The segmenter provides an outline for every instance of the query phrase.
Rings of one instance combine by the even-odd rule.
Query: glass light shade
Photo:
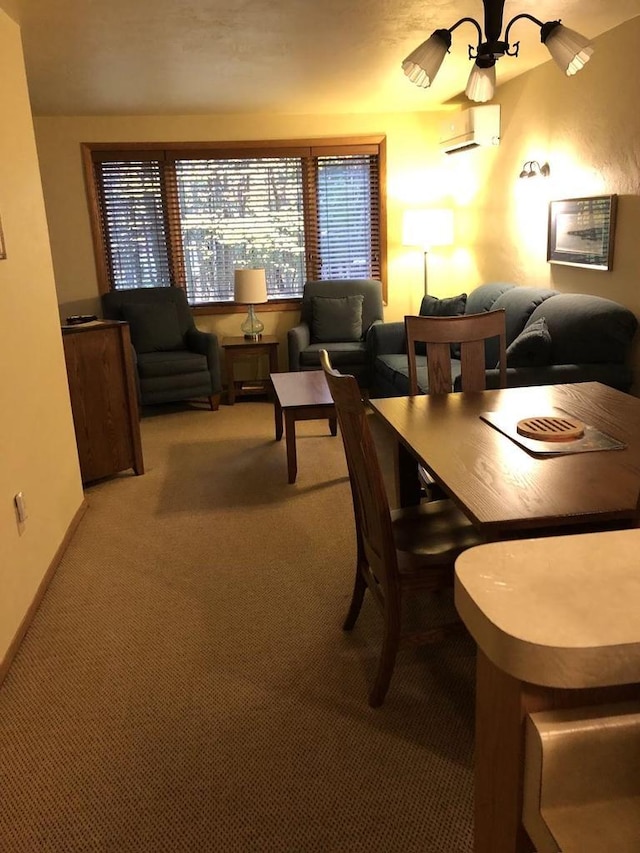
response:
[[[421,87],[426,88],[431,85],[442,63],[451,43],[451,34],[446,30],[437,30],[424,42],[417,48],[403,61],[402,66],[404,73],[412,82]]]
[[[453,244],[453,211],[449,209],[426,209],[422,210],[413,210],[405,211],[403,218],[403,244],[407,246],[420,246],[426,251],[432,247],[449,245]]]
[[[580,34],[558,23],[545,38],[544,43],[556,63],[567,76],[572,76],[582,69],[593,53],[594,49],[592,43]]]
[[[487,68],[482,68],[474,63],[465,91],[466,96],[473,102],[483,103],[492,99],[495,91],[496,79],[496,73],[495,64]]]
[[[259,319],[255,313],[254,304],[267,302],[268,298],[266,282],[266,274],[264,269],[242,269],[234,271],[234,300],[238,303],[249,305],[247,317],[240,326],[245,338],[255,340],[259,339],[264,328],[264,324]]]

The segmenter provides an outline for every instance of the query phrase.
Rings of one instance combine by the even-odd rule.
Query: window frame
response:
[[[360,136],[279,140],[225,141],[207,142],[132,142],[124,143],[84,142],[80,144],[99,293],[103,294],[110,291],[110,277],[103,245],[100,206],[94,174],[94,158],[120,160],[126,155],[138,159],[164,159],[170,161],[182,158],[199,157],[210,159],[231,159],[235,155],[243,157],[289,156],[298,157],[338,156],[348,154],[372,154],[378,156],[378,195],[380,258],[380,278],[382,283],[383,301],[387,303],[386,167],[386,136],[382,134]],[[195,314],[228,314],[245,312],[247,307],[228,300],[190,306]],[[174,286],[184,288],[184,276],[179,261],[182,249],[176,242],[177,231],[170,229],[170,262],[173,268]],[[261,311],[275,311],[298,310],[301,298],[270,299],[259,307]],[[310,207],[305,206],[305,218],[309,215]],[[302,190],[307,193],[307,183],[305,179]],[[174,205],[167,205],[168,212]]]

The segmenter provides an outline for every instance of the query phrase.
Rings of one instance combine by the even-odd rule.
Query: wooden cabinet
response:
[[[89,324],[63,327],[62,333],[73,415],[82,479],[86,483],[131,468],[138,474],[144,474],[135,373],[128,323],[115,321],[97,321]]]

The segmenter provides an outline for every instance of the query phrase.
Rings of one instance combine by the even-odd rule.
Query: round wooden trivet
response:
[[[539,416],[522,419],[517,424],[517,432],[525,437],[541,441],[571,441],[582,437],[585,430],[585,425],[576,419],[568,416]]]

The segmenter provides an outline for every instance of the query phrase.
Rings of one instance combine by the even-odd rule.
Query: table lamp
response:
[[[252,340],[260,339],[264,326],[255,313],[254,304],[267,302],[268,300],[265,269],[236,269],[234,273],[234,299],[236,303],[248,304],[248,314],[241,326],[245,339]]]
[[[420,210],[409,210],[404,213],[403,222],[403,234],[402,241],[405,246],[420,246],[424,253],[424,295],[428,294],[427,265],[427,258],[428,252],[432,247],[449,245],[453,244],[453,211],[449,209],[424,209]]]

